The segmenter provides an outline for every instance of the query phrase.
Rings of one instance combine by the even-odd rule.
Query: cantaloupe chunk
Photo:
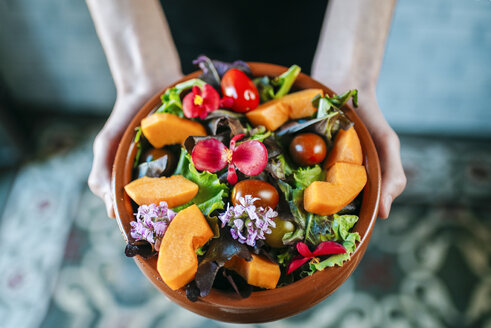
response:
[[[289,119],[297,119],[311,116],[318,110],[312,104],[313,98],[318,95],[323,96],[323,89],[303,89],[305,90],[298,91],[294,93],[289,94],[281,98],[286,105],[290,108],[290,112]]]
[[[365,167],[361,165],[338,162],[333,165],[327,172],[326,177],[326,181],[316,181],[312,183],[304,190],[304,209],[309,212],[321,215],[331,215],[339,211],[356,198],[367,182],[367,177]]]
[[[273,131],[289,120],[289,107],[280,100],[283,98],[279,98],[260,105],[256,109],[251,111],[246,114],[248,119],[256,126],[261,125],[265,126],[268,130]]]
[[[139,205],[156,203],[154,204],[159,204],[162,200],[168,203],[169,209],[186,203],[192,200],[197,193],[199,188],[197,184],[180,175],[174,175],[170,177],[162,177],[158,178],[144,177],[138,179],[131,182],[125,186],[125,190],[129,197]]]
[[[354,164],[361,165],[363,161],[363,155],[361,146],[360,141],[354,127],[352,127],[347,130],[340,129],[334,141],[334,144],[324,164],[324,170],[330,168],[334,163],[339,162],[349,163]]]
[[[323,95],[322,89],[305,89],[262,104],[255,109],[246,114],[247,118],[255,125],[264,125],[269,130],[273,131],[289,120],[312,116],[317,110],[312,104],[312,99],[318,95]]]
[[[264,257],[251,253],[252,259],[251,261],[247,261],[241,257],[235,256],[225,263],[225,267],[235,271],[247,281],[251,285],[268,289],[275,289],[281,274],[279,266]]]
[[[173,290],[177,290],[193,280],[197,271],[198,265],[196,250],[201,247],[212,238],[214,234],[202,213],[196,205],[193,205],[179,212],[169,225],[160,246],[157,264],[157,269],[163,281]]]
[[[147,139],[156,149],[166,145],[181,144],[190,136],[206,136],[206,129],[199,123],[167,113],[155,113],[142,119],[141,124],[142,132]]]

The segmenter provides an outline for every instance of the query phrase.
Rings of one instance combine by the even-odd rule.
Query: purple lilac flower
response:
[[[220,214],[219,217],[222,223],[222,229],[227,224],[230,228],[230,232],[233,238],[238,240],[241,243],[251,246],[255,246],[257,240],[261,239],[265,240],[265,234],[268,234],[272,232],[271,227],[275,227],[276,225],[273,219],[277,217],[278,213],[271,208],[255,207],[254,202],[260,198],[254,198],[250,195],[245,195],[245,197],[240,197],[239,202],[236,206],[232,206],[228,202],[226,211]]]
[[[154,204],[146,205],[141,205],[138,209],[137,213],[135,213],[136,221],[130,222],[131,228],[130,236],[136,240],[145,240],[152,244],[154,244],[163,237],[169,224],[176,215],[176,213],[169,208],[166,202],[162,201],[159,205]]]

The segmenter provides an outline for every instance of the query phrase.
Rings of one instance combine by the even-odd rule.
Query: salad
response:
[[[341,95],[327,95],[320,89],[295,90],[294,83],[301,69],[294,65],[281,75],[253,77],[248,65],[241,61],[226,63],[201,56],[193,62],[202,69],[202,75],[168,88],[161,96],[162,104],[152,113],[143,119],[135,134],[136,153],[132,181],[124,187],[132,202],[135,218],[131,223],[130,241],[125,250],[127,256],[158,257],[157,270],[167,286],[174,290],[185,288],[187,297],[193,301],[208,295],[212,288],[233,291],[246,298],[253,290],[280,288],[328,267],[340,266],[349,259],[360,239],[359,233],[351,231],[358,219],[362,191],[367,181],[360,141],[350,120],[340,108],[350,99],[357,107],[357,90],[351,90]]]

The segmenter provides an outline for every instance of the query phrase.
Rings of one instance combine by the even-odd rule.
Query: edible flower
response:
[[[222,223],[222,229],[226,225],[230,226],[230,232],[233,238],[244,244],[254,247],[258,239],[265,239],[265,234],[269,234],[272,232],[271,227],[277,227],[273,219],[277,217],[279,214],[270,207],[255,207],[254,202],[260,198],[254,198],[250,195],[245,195],[245,197],[238,197],[239,204],[231,207],[229,202],[226,211],[218,216]]]
[[[311,252],[307,245],[301,241],[296,244],[297,251],[301,254],[293,258],[289,265],[288,269],[287,274],[289,274],[296,270],[300,267],[305,263],[311,259],[316,262],[319,262],[317,256],[326,255],[341,254],[346,253],[346,249],[340,244],[336,242],[332,241],[326,241],[319,243],[314,252]]]
[[[238,179],[236,172],[236,168],[243,173],[249,176],[253,176],[257,175],[263,171],[267,164],[268,157],[268,153],[266,148],[261,141],[253,140],[248,140],[236,146],[236,142],[244,137],[244,133],[233,137],[228,148],[220,141],[215,138],[211,138],[199,141],[194,147],[191,155],[193,163],[198,170],[205,170],[213,173],[222,169],[228,164],[228,168],[227,181],[234,186]]]
[[[160,242],[166,231],[169,224],[176,215],[176,213],[169,208],[166,202],[162,201],[159,205],[153,204],[139,206],[137,213],[135,213],[136,221],[130,222],[131,227],[130,236],[136,240],[145,240],[154,246],[154,249],[158,251],[160,247]]]
[[[185,96],[183,100],[183,114],[188,118],[200,117],[198,118],[204,119],[211,112],[219,108],[220,104],[220,97],[218,93],[210,84],[205,84],[201,87],[196,85],[192,87],[192,91]]]

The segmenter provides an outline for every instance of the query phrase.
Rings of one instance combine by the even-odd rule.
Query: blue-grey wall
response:
[[[399,131],[414,133],[427,133],[480,136],[491,136],[491,0],[399,0],[395,13],[392,27],[387,46],[387,50],[378,86],[379,103],[390,123]]]
[[[105,114],[109,112],[115,99],[115,88],[101,47],[84,0],[0,0],[0,76],[14,100],[25,105],[31,109],[48,109],[56,111],[80,111]]]
[[[399,131],[410,133],[428,133],[491,136],[491,35],[491,0],[399,0],[396,9],[380,79],[378,91],[380,104],[390,123]],[[115,99],[115,90],[103,52],[96,35],[85,2],[81,0],[0,0],[0,74],[13,98],[31,109],[48,108],[59,111],[86,112],[108,114]]]

